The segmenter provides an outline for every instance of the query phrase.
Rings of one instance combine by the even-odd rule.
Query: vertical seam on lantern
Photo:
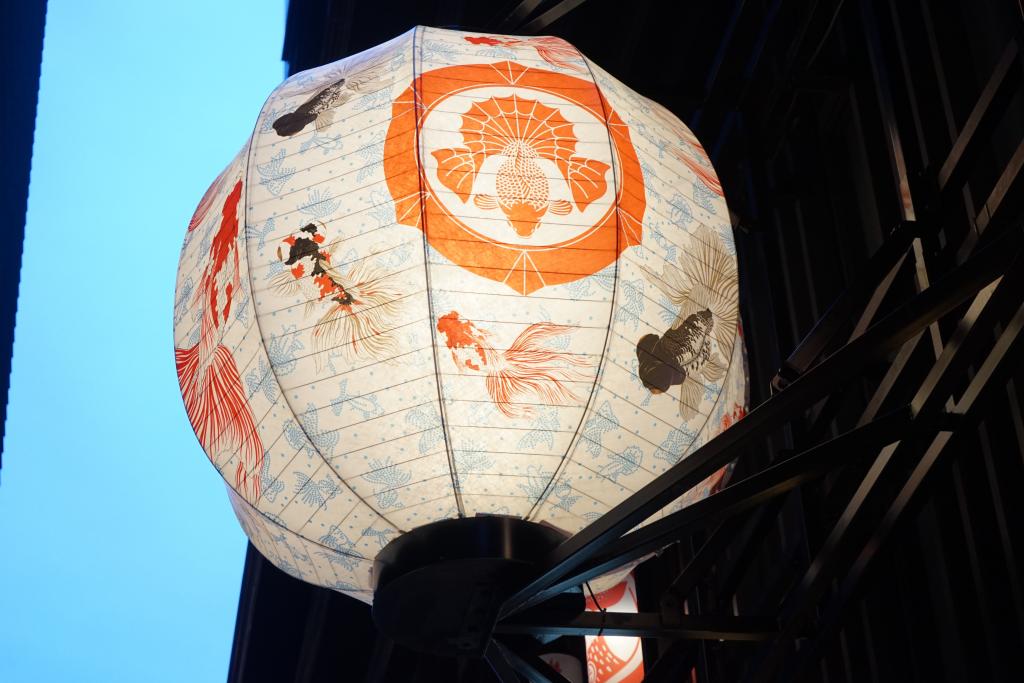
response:
[[[448,460],[450,476],[459,517],[466,517],[457,475],[446,416],[446,411],[442,393],[441,378],[438,356],[438,344],[431,285],[425,187],[423,174],[424,170],[422,162],[421,103],[417,86],[419,78],[417,66],[417,56],[422,66],[422,40],[417,51],[417,36],[420,32],[421,26],[416,26],[413,30],[412,50],[414,117],[416,171],[419,189],[420,220],[424,252],[424,268],[428,310],[428,318],[432,344],[432,351],[437,391],[439,416]]]
[[[360,495],[355,492],[352,487],[334,468],[317,447],[282,388],[276,369],[267,351],[259,313],[256,307],[254,293],[253,272],[250,267],[249,240],[247,227],[249,222],[249,208],[247,200],[251,163],[256,147],[253,142],[259,132],[257,127],[260,120],[259,116],[249,140],[243,176],[243,214],[243,222],[239,229],[244,239],[246,268],[249,283],[251,303],[260,346],[267,358],[268,366],[282,398],[295,419],[295,423],[305,438],[338,481],[363,505],[388,524],[397,532],[402,532],[401,528],[372,506]],[[266,109],[267,105],[276,95],[276,88],[266,100],[260,113],[260,117]],[[291,532],[310,543],[321,544],[306,537],[297,531]],[[242,497],[255,511],[266,517],[266,514],[252,503]],[[345,520],[356,509],[354,508],[346,513]],[[326,505],[326,501],[313,514]],[[295,500],[294,496],[285,507]]]
[[[615,221],[616,250],[611,301],[605,339],[592,386],[585,406],[579,422],[562,459],[542,493],[524,519],[528,520],[539,511],[542,505],[547,499],[555,484],[564,473],[572,459],[572,453],[579,444],[581,429],[592,414],[592,407],[606,363],[611,336],[611,332],[618,300],[619,284],[619,263],[622,251],[620,242],[621,234],[619,211],[620,188],[618,179],[619,169],[614,141],[612,137],[608,113],[600,87],[587,59],[574,45],[573,48],[586,66],[591,78],[603,116],[607,135],[612,174]]]

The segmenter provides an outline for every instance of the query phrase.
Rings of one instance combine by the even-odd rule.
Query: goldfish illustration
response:
[[[282,137],[294,136],[306,128],[310,123],[315,122],[316,131],[322,131],[333,123],[336,109],[344,104],[357,94],[368,94],[391,84],[393,80],[389,70],[385,64],[370,64],[348,61],[338,67],[339,71],[328,76],[332,82],[319,90],[291,112],[278,117],[272,125],[277,134]],[[286,86],[282,93],[286,95],[290,94]]]
[[[466,36],[465,40],[473,44],[514,48],[521,47],[530,47],[535,49],[539,57],[552,66],[583,72],[587,70],[586,66],[571,60],[579,60],[581,56],[577,49],[567,42],[555,36],[546,36],[527,38],[519,38],[500,36]]]
[[[578,400],[576,394],[565,384],[586,378],[580,369],[591,364],[589,359],[554,349],[544,344],[546,340],[571,332],[571,327],[547,323],[530,324],[515,340],[509,349],[503,351],[495,348],[490,341],[490,333],[478,327],[472,322],[464,319],[454,310],[439,318],[436,329],[444,335],[446,345],[457,368],[463,373],[484,374],[487,392],[499,410],[508,417],[530,417],[533,413],[533,407],[515,401],[537,401],[555,404]]]
[[[211,458],[225,451],[236,451],[239,455],[235,476],[236,489],[244,496],[259,497],[259,473],[263,459],[263,446],[231,350],[218,342],[218,330],[227,323],[234,298],[240,288],[239,252],[237,243],[239,224],[237,213],[242,191],[242,181],[238,180],[223,204],[221,222],[211,242],[208,261],[196,290],[194,303],[201,308],[199,340],[193,347],[175,349],[176,367],[187,414],[200,442]],[[209,204],[212,200],[205,196],[203,202]],[[220,177],[214,184],[224,181]]]
[[[723,190],[720,182],[715,173],[707,153],[697,138],[675,115],[660,105],[654,104],[654,109],[665,126],[682,141],[682,146],[667,146],[665,151],[688,168],[710,191],[719,196],[723,196]]]
[[[644,268],[646,275],[678,309],[678,316],[663,335],[647,334],[637,342],[638,373],[642,383],[653,394],[665,393],[671,386],[680,385],[680,413],[685,419],[695,415],[704,392],[703,381],[716,382],[724,377],[734,347],[738,318],[738,287],[735,263],[709,228],[702,226],[694,235],[696,246],[694,252],[681,252],[678,266],[670,263],[665,264],[660,275]]]
[[[575,155],[577,139],[572,125],[559,111],[536,100],[523,98],[514,93],[504,97],[492,97],[482,102],[474,102],[462,117],[463,146],[432,151],[438,165],[438,178],[465,203],[472,196],[475,205],[484,210],[500,210],[515,233],[525,238],[533,234],[546,214],[565,215],[573,210],[572,202],[551,198],[551,180],[540,165],[539,160],[552,161],[567,184],[576,207],[581,211],[606,193],[607,185],[605,176],[610,166],[604,162]],[[486,159],[492,156],[503,157],[495,181],[496,196],[473,193],[473,185]]]
[[[192,232],[205,220],[215,198],[222,191],[230,167],[224,169],[211,184],[205,192],[192,216],[188,225],[187,232]]]
[[[322,369],[325,354],[336,346],[350,359],[365,358],[384,361],[394,353],[396,341],[393,335],[394,319],[402,310],[401,291],[392,274],[383,273],[364,258],[343,268],[331,262],[342,241],[326,244],[326,228],[320,221],[308,224],[283,240],[277,251],[277,256],[288,269],[274,277],[271,284],[278,294],[288,296],[301,294],[306,301],[305,310],[307,316],[326,308],[313,328],[312,337],[317,369]]]

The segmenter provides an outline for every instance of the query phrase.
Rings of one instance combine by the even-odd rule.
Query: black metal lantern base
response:
[[[502,603],[533,577],[537,568],[536,563],[567,537],[564,533],[552,527],[511,517],[480,516],[439,521],[413,530],[389,543],[378,556],[374,565],[375,592],[372,614],[377,627],[391,639],[412,649],[433,654],[457,656],[482,656],[489,642]]]

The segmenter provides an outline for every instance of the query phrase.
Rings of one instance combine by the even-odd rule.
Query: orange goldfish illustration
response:
[[[534,233],[545,214],[566,215],[572,211],[572,202],[551,199],[550,180],[538,161],[552,161],[569,188],[577,208],[581,211],[606,193],[607,185],[605,176],[610,166],[604,162],[575,155],[577,139],[572,124],[557,110],[538,101],[513,95],[504,97],[492,97],[482,102],[474,102],[463,116],[461,130],[464,146],[437,150],[432,152],[438,164],[438,178],[465,203],[472,194],[475,205],[484,210],[497,209],[503,212],[508,223],[520,237],[528,237]],[[495,182],[497,196],[473,193],[474,183],[486,159],[491,156],[503,157]]]
[[[238,451],[239,457],[235,475],[235,487],[238,492],[253,499],[259,497],[259,473],[263,459],[263,446],[231,350],[218,342],[217,331],[226,325],[233,301],[240,288],[239,256],[237,243],[239,224],[237,214],[243,183],[238,180],[224,202],[220,225],[212,240],[208,260],[195,295],[195,304],[201,307],[199,341],[192,347],[175,349],[176,367],[187,414],[200,442],[211,458],[224,451]],[[211,202],[210,197],[205,197],[199,209]]]
[[[577,49],[563,39],[553,36],[545,36],[526,38],[520,38],[501,36],[466,36],[465,40],[473,44],[515,48],[520,47],[531,47],[535,49],[539,57],[552,66],[570,69],[582,72],[586,71],[586,66],[571,60],[582,58]]]
[[[326,352],[337,347],[349,358],[369,357],[375,360],[385,360],[395,353],[395,340],[393,335],[394,319],[402,310],[402,294],[392,275],[381,272],[365,258],[343,267],[332,263],[335,253],[342,243],[339,239],[328,246],[323,223],[308,224],[283,240],[277,251],[277,256],[289,269],[272,279],[272,286],[279,295],[293,295],[301,293],[306,302],[306,314],[311,315],[319,309],[327,308],[313,328],[312,336],[317,368],[322,369]]]
[[[503,351],[493,348],[489,333],[452,311],[439,318],[436,329],[444,335],[453,361],[461,373],[471,372],[484,375],[488,394],[502,413],[509,417],[530,417],[533,413],[532,406],[517,401],[550,403],[555,404],[578,400],[575,394],[566,384],[586,378],[579,368],[589,366],[591,360],[545,346],[545,341],[570,332],[572,327],[547,323],[532,323],[518,336],[509,349]]]

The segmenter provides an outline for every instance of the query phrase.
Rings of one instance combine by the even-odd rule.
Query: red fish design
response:
[[[212,459],[224,451],[236,452],[239,456],[235,474],[235,488],[240,494],[254,500],[259,496],[259,479],[257,474],[262,467],[263,447],[231,350],[219,342],[218,330],[226,325],[235,295],[240,287],[238,240],[239,223],[237,214],[243,183],[238,180],[224,202],[220,225],[212,240],[208,259],[195,294],[195,304],[201,308],[199,342],[192,347],[175,349],[176,367],[187,414],[201,444]]]
[[[578,140],[571,124],[559,111],[536,100],[527,99],[514,95],[473,103],[463,116],[461,129],[464,146],[437,150],[432,153],[438,163],[438,175],[441,182],[464,202],[472,195],[477,206],[483,209],[501,209],[510,225],[520,237],[530,237],[547,212],[562,216],[571,212],[572,204],[565,200],[552,200],[550,182],[538,161],[552,161],[568,186],[573,199],[580,212],[605,193],[607,186],[605,175],[611,166],[603,162],[575,155]],[[485,161],[490,156],[504,157],[495,180],[497,197],[486,194],[473,194],[473,185]]]
[[[305,299],[307,316],[318,309],[326,308],[313,329],[312,336],[317,368],[322,369],[325,354],[336,347],[349,358],[368,357],[377,360],[386,360],[396,353],[396,341],[394,337],[395,319],[402,312],[404,298],[393,274],[383,273],[365,258],[343,266],[332,264],[334,253],[343,243],[339,240],[328,245],[323,224],[309,223],[296,233],[285,238],[276,255],[289,269],[273,278],[272,285],[278,294],[288,296],[299,294]]]
[[[530,47],[535,49],[539,57],[552,66],[570,69],[581,72],[586,72],[586,66],[574,60],[581,60],[581,55],[571,44],[555,36],[544,36],[528,38],[519,38],[500,36],[466,36],[465,40],[473,44],[515,48],[522,47]]]
[[[530,417],[533,413],[532,406],[516,402],[524,399],[555,404],[578,400],[567,383],[585,379],[580,369],[590,365],[589,359],[554,349],[544,344],[546,340],[571,332],[571,327],[547,323],[536,323],[529,326],[518,336],[509,349],[502,351],[495,349],[491,343],[489,333],[452,311],[438,319],[437,330],[445,336],[446,344],[460,372],[472,372],[484,375],[488,394],[502,413],[509,417]]]

